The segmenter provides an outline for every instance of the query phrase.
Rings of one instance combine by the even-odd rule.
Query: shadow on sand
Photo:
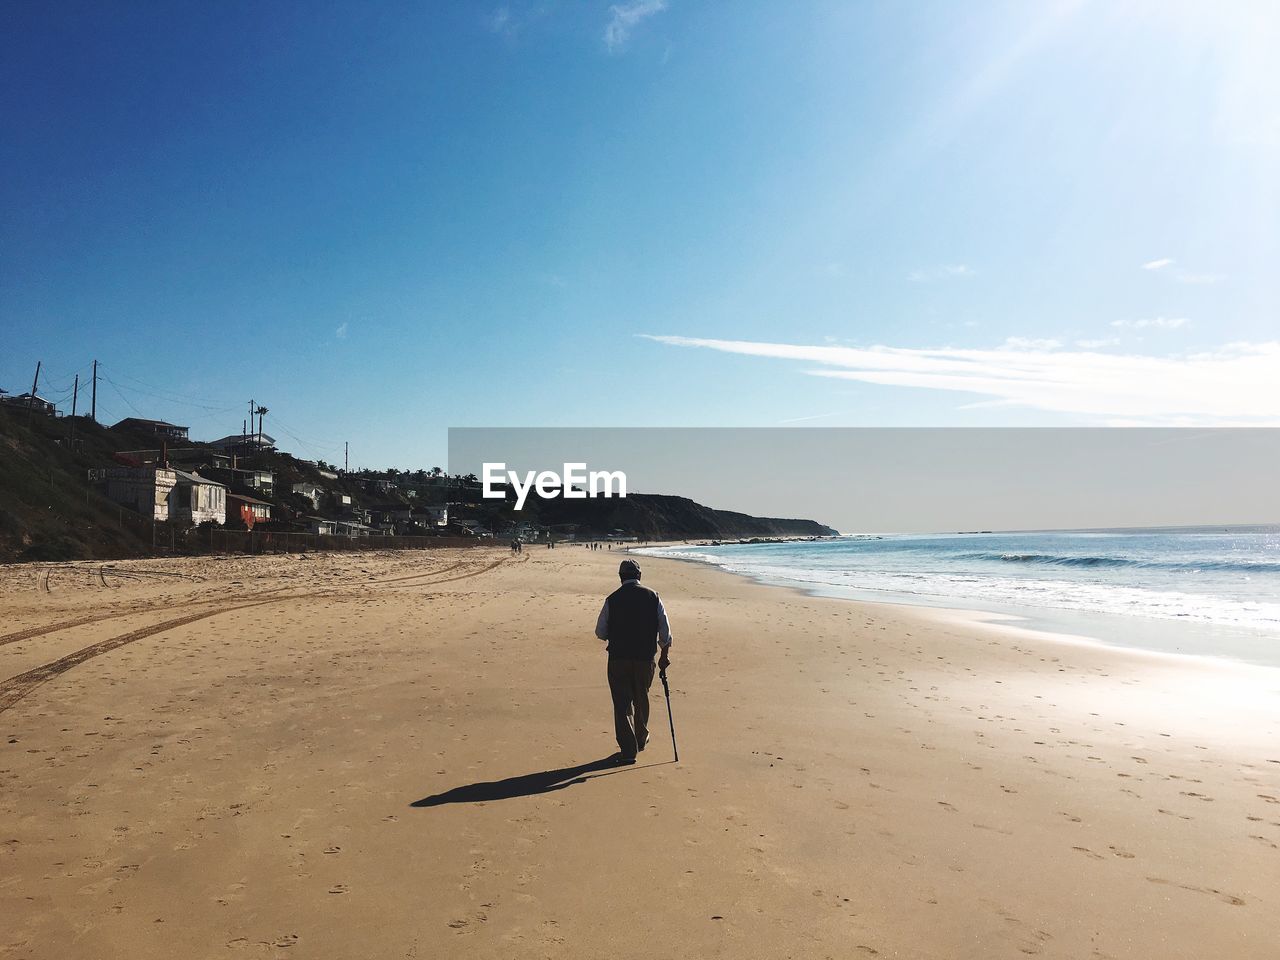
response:
[[[662,761],[640,765],[620,765],[616,755],[574,766],[511,777],[503,780],[473,783],[415,801],[410,806],[417,808],[431,807],[454,803],[468,803],[492,801],[552,792],[599,777],[662,765],[673,761]]]

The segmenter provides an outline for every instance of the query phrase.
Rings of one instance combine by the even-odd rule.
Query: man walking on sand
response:
[[[638,752],[644,750],[648,742],[649,692],[655,673],[654,657],[660,647],[659,669],[667,668],[672,639],[668,619],[661,600],[655,592],[640,585],[641,571],[636,560],[626,559],[619,566],[621,586],[606,599],[599,615],[595,631],[597,637],[608,644],[608,678],[614,709],[615,732],[621,762],[634,763]]]

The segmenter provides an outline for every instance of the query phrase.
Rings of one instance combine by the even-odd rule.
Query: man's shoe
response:
[[[636,763],[636,759],[635,755],[629,755],[620,752],[613,757],[614,762],[619,765],[628,765]]]
[[[638,751],[643,751],[647,745],[649,741],[649,735],[647,732],[643,741],[638,743],[637,747]]]

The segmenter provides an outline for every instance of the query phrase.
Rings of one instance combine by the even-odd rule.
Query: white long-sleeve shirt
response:
[[[665,648],[672,645],[672,637],[669,622],[662,602],[659,597],[657,605],[658,637],[658,646]],[[609,612],[608,599],[606,598],[599,614],[595,631],[597,638],[603,641],[608,641],[608,626]],[[622,586],[634,583],[638,584],[638,580],[624,580]]]

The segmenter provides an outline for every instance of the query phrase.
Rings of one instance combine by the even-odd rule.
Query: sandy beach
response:
[[[0,956],[18,958],[380,957],[535,957],[1268,958],[1280,956],[1280,671],[1081,644],[903,608],[809,597],[693,564],[644,557],[645,583],[661,593],[674,626],[672,688],[681,762],[674,764],[660,689],[655,683],[654,741],[634,768],[596,764],[614,751],[603,647],[591,634],[601,598],[616,585],[617,553],[562,546],[510,557],[505,549],[167,560],[0,569]]]

